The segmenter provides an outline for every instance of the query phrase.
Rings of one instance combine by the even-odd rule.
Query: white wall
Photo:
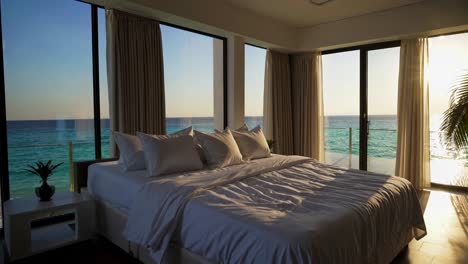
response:
[[[228,126],[234,129],[241,127],[244,122],[245,108],[244,96],[245,72],[244,64],[245,54],[245,44],[244,39],[238,36],[228,38],[227,47],[227,59],[228,95]]]
[[[418,3],[389,10],[356,17],[297,30],[298,42],[297,46],[299,51],[308,51],[322,48],[335,48],[360,44],[390,40],[395,40],[415,36],[424,36],[459,31],[468,30],[468,0],[428,0]]]

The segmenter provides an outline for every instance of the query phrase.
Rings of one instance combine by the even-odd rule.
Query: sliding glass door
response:
[[[396,150],[397,142],[397,121],[396,117],[397,113],[398,82],[399,68],[399,47],[371,50],[367,52],[367,84],[368,128],[367,153],[367,170],[369,171],[393,175],[395,172]]]
[[[429,39],[429,69],[428,73],[429,79],[430,130],[431,156],[431,180],[433,183],[468,188],[468,148],[457,150],[451,142],[446,142],[440,128],[444,113],[449,107],[449,103],[454,84],[461,75],[468,74],[468,33],[434,37]]]
[[[368,45],[330,53],[325,52],[322,57],[323,69],[323,83],[325,142],[325,161],[331,164],[346,167],[393,175],[395,170],[396,144],[396,120],[399,64],[399,42],[391,42],[373,45]]]
[[[360,135],[359,123],[360,103],[360,88],[359,73],[360,63],[359,50],[329,54],[322,57],[323,71],[323,88],[325,141],[325,161],[333,165],[359,169]]]

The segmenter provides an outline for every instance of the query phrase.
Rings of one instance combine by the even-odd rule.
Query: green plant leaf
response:
[[[447,146],[453,146],[459,151],[468,146],[468,73],[459,76],[451,87],[451,94],[449,102],[449,108],[444,112],[440,129],[443,137]]]

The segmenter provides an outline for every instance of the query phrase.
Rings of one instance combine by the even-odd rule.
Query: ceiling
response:
[[[381,11],[420,2],[425,0],[333,0],[321,5],[312,4],[309,0],[223,0],[237,7],[249,10],[253,12],[273,19],[294,27],[307,27],[343,19]]]

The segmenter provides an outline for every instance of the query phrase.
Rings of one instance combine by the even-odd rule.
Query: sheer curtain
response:
[[[138,131],[154,134],[165,134],[165,103],[164,80],[163,57],[160,27],[157,21],[137,16],[116,10],[107,10],[106,15],[108,80],[111,130],[134,134]],[[113,142],[111,152],[115,153]]]
[[[428,85],[426,73],[428,61],[428,42],[427,38],[418,38],[416,39],[402,40],[400,52],[400,67],[399,78],[397,118],[398,126],[396,168],[396,175],[407,179],[414,185],[416,189],[422,189],[430,186],[430,155],[429,120],[428,91]]]
[[[293,116],[294,138],[294,154],[306,156],[314,158],[320,161],[324,160],[323,108],[322,87],[322,62],[320,53],[311,53],[313,54],[292,55],[290,59],[291,65],[292,98]]]
[[[266,55],[264,97],[264,128],[267,139],[274,140],[273,152],[288,155],[293,154],[294,150],[293,145],[293,130],[292,119],[291,96],[291,78],[289,56],[285,54],[274,51],[268,50]]]

